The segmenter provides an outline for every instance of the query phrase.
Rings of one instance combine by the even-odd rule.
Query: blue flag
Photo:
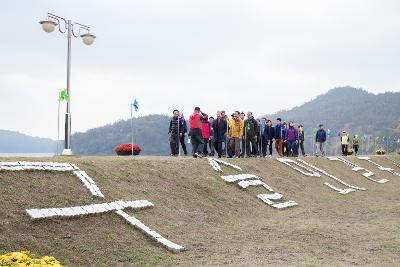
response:
[[[138,110],[138,104],[139,104],[137,100],[136,101],[136,97],[132,105],[134,108],[136,113]]]

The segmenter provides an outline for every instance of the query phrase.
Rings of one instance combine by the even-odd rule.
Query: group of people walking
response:
[[[197,106],[189,119],[190,127],[189,134],[193,157],[213,156],[240,157],[272,157],[274,147],[278,156],[298,156],[300,151],[303,156],[307,156],[304,149],[304,130],[302,125],[297,126],[292,122],[287,123],[280,118],[277,119],[274,126],[272,121],[266,118],[255,119],[251,111],[246,114],[235,111],[230,118],[226,115],[225,111],[218,111],[215,118],[206,114]],[[185,120],[178,110],[174,110],[169,127],[171,155],[176,157],[179,153],[179,144],[181,144],[184,154],[188,154],[185,142],[185,136],[188,130]]]
[[[186,157],[188,154],[185,139],[187,132],[192,146],[192,157],[216,156],[220,157],[225,156],[230,158],[235,157],[272,157],[274,149],[278,157],[297,157],[301,153],[302,156],[306,156],[304,145],[305,138],[303,125],[297,125],[291,121],[287,122],[278,117],[274,123],[265,117],[259,119],[255,119],[251,111],[246,114],[238,111],[233,112],[229,118],[224,111],[218,111],[215,118],[206,114],[198,106],[190,116],[189,120],[190,128],[188,133],[187,123],[183,116],[178,110],[174,110],[170,123],[169,128],[171,156],[179,156],[179,143]],[[356,134],[351,141],[347,132],[343,131],[340,135],[340,142],[342,150],[342,154],[346,157],[349,153],[349,145],[352,144],[353,150],[356,156],[358,152],[359,140]],[[325,156],[325,149],[327,138],[327,133],[324,128],[324,124],[319,124],[319,128],[315,133],[316,156]]]

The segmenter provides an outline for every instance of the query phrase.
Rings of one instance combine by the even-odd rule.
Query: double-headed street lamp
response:
[[[67,106],[65,118],[65,142],[64,149],[61,155],[72,155],[71,144],[71,124],[70,101],[70,84],[71,62],[71,37],[81,37],[83,41],[86,45],[91,45],[94,41],[97,36],[90,34],[90,27],[84,25],[76,22],[72,22],[54,14],[48,13],[48,19],[40,22],[44,31],[51,34],[58,25],[59,32],[63,33],[67,33],[68,44],[67,61],[67,92],[68,96],[67,101]]]

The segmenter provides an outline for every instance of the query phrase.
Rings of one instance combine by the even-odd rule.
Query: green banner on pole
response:
[[[64,89],[60,91],[59,94],[59,101],[67,101],[69,100],[69,96],[66,89]]]

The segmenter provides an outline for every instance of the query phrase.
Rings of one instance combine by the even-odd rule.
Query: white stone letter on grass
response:
[[[140,230],[172,252],[179,252],[185,249],[184,247],[176,244],[168,240],[142,223],[134,217],[129,215],[122,210],[129,208],[136,210],[152,207],[154,206],[152,203],[146,200],[138,200],[136,201],[116,201],[108,203],[96,204],[80,206],[60,208],[38,209],[30,209],[26,210],[28,215],[33,219],[42,219],[56,217],[63,218],[87,215],[99,214],[109,212],[114,212],[123,218],[134,227]]]
[[[104,196],[97,186],[93,179],[88,176],[86,172],[82,171],[74,164],[67,163],[49,162],[31,162],[22,161],[18,162],[0,162],[0,171],[38,171],[36,170],[45,171],[70,172],[74,175],[79,178],[84,185],[90,192],[93,196],[98,197],[104,198]]]
[[[347,194],[354,191],[359,190],[363,191],[366,190],[365,188],[354,186],[347,183],[333,175],[330,174],[324,170],[317,167],[301,159],[298,159],[298,161],[306,165],[311,168],[312,168],[326,176],[347,187],[349,188],[341,189],[340,189],[334,186],[327,182],[323,184],[325,185],[341,194]]]
[[[237,183],[238,186],[244,189],[248,188],[250,186],[261,186],[270,192],[274,192],[274,190],[268,185],[259,177],[253,174],[238,174],[236,175],[229,175],[221,176],[221,179],[228,183]],[[276,193],[271,194],[258,194],[257,197],[265,203],[276,209],[282,209],[298,205],[295,201],[291,201],[278,203],[275,203],[274,200],[280,200],[283,198],[282,194]],[[239,168],[241,167],[235,166]]]
[[[371,158],[366,156],[361,156],[356,158],[358,158],[358,159],[367,161],[376,166],[381,170],[384,171],[386,171],[394,175],[399,176],[400,176],[400,173],[396,172],[394,169],[386,167],[384,167],[381,165],[371,160]]]
[[[291,159],[283,158],[277,158],[278,161],[282,163],[283,163],[291,168],[296,170],[304,175],[314,177],[321,177],[321,175],[317,172],[298,162]],[[304,171],[305,170],[307,171]]]
[[[337,157],[327,157],[329,160],[334,161],[339,161],[351,167],[354,172],[357,172],[361,170],[364,170],[364,173],[361,175],[363,176],[369,180],[373,182],[381,184],[385,183],[389,181],[390,180],[386,179],[377,180],[370,177],[374,175],[374,173],[353,163],[347,160]]]
[[[135,210],[152,207],[154,207],[152,203],[146,200],[138,200],[136,201],[117,201],[106,203],[71,207],[38,209],[27,209],[26,212],[32,219],[43,219],[55,217],[62,218],[69,218],[78,216],[99,214],[107,212],[114,212],[123,218],[133,226],[140,230],[170,251],[177,252],[184,250],[184,247],[174,243],[165,238],[142,223],[134,217],[129,215],[122,210],[128,208]],[[90,192],[93,196],[105,198],[91,177],[85,172],[80,170],[75,164],[50,162],[22,162],[0,162],[0,171],[25,171],[32,170],[49,171],[70,172],[77,177]]]

